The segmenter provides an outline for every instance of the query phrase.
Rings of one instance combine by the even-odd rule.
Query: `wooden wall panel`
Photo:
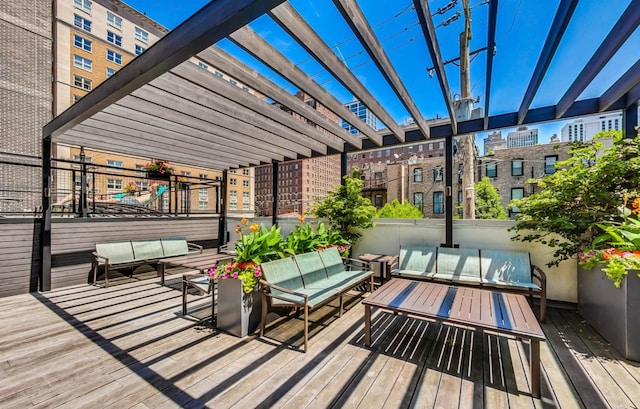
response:
[[[39,240],[40,220],[31,218],[18,218],[14,219],[0,219],[0,297],[28,293],[33,274],[37,275],[40,268]]]

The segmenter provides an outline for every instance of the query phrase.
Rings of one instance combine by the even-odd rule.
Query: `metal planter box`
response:
[[[241,280],[233,279],[219,279],[217,284],[218,288],[217,323],[217,328],[230,334],[239,337],[244,337],[252,333],[257,329],[260,322],[261,310],[261,295],[259,291],[255,291],[251,294],[247,294],[243,292]]]
[[[628,359],[640,362],[640,279],[635,271],[630,271],[618,289],[613,284],[600,269],[586,270],[578,266],[578,312],[586,321],[622,355]]]

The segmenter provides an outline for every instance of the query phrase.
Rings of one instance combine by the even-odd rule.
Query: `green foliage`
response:
[[[311,223],[302,224],[297,226],[289,235],[286,240],[286,247],[292,254],[300,254],[332,246],[344,246],[350,243],[341,237],[340,232],[336,229],[331,227],[327,228],[324,223],[320,222],[314,230]]]
[[[393,201],[384,205],[377,213],[375,217],[378,218],[415,218],[419,219],[423,218],[422,212],[416,207],[410,203],[406,202],[402,205],[396,198]]]
[[[236,243],[235,248],[237,255],[235,261],[238,263],[252,262],[258,264],[272,260],[282,258],[290,254],[282,243],[283,239],[279,228],[274,225],[270,229],[266,229],[263,225],[259,226],[255,223],[248,227],[249,232],[244,232],[242,227],[246,228],[246,219],[243,219],[243,226],[237,226],[236,230],[240,235],[240,240]]]
[[[630,192],[637,192],[640,185],[640,138],[623,139],[620,131],[600,132],[592,143],[575,143],[569,151],[570,158],[556,164],[557,172],[534,181],[543,190],[525,198],[512,201],[512,205],[517,206],[521,212],[513,229],[518,233],[512,239],[528,242],[537,242],[550,246],[554,251],[553,255],[555,260],[548,265],[554,265],[573,256],[585,248],[591,248],[593,239],[605,233],[599,224],[616,221],[619,216],[619,209],[624,197],[631,197]],[[613,135],[614,145],[602,153],[604,144],[596,139]]]
[[[331,226],[338,230],[342,238],[348,240],[352,245],[361,236],[352,230],[352,228],[360,228],[365,229],[373,227],[373,218],[376,212],[375,208],[371,203],[369,199],[363,197],[361,193],[364,186],[364,182],[358,178],[354,177],[344,176],[344,184],[337,186],[335,192],[329,192],[328,197],[314,206],[312,213],[321,218],[327,218]]]
[[[477,219],[509,219],[504,207],[501,205],[501,198],[496,188],[491,183],[489,178],[485,177],[482,180],[475,184],[475,214]]]

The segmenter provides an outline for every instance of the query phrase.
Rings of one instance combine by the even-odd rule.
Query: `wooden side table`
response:
[[[390,271],[391,267],[396,260],[398,256],[385,255],[379,254],[371,254],[367,253],[359,256],[358,259],[364,261],[371,263],[378,263],[380,267],[380,281],[382,285],[384,283],[390,279]]]

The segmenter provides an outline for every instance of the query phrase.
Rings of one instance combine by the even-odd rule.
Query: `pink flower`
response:
[[[236,279],[238,278],[238,273],[236,272],[234,272],[232,276],[235,280]]]

